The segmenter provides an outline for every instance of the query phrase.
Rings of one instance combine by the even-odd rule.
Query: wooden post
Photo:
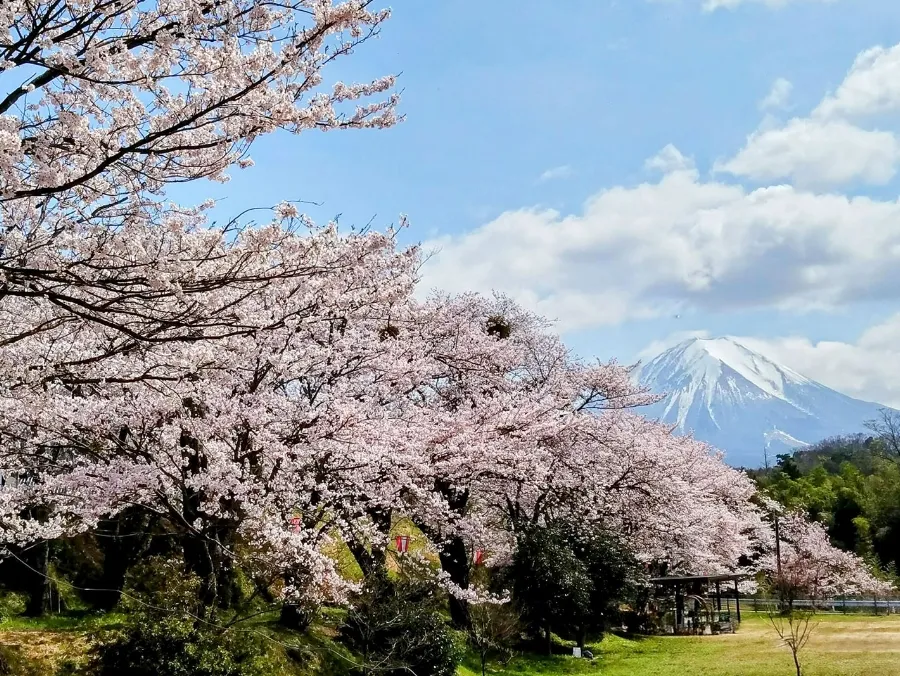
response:
[[[680,584],[676,584],[675,588],[676,600],[675,622],[676,632],[683,625],[684,619],[684,599]]]
[[[739,598],[738,580],[736,578],[734,581],[734,588],[736,604],[736,614],[737,622],[741,621],[740,603]]]
[[[716,581],[715,585],[716,589],[716,593],[717,611],[721,611],[722,607],[721,606],[721,595],[720,582]]]

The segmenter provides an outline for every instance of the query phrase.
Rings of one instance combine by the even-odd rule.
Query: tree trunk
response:
[[[801,666],[798,655],[796,650],[792,650],[792,655],[796,671],[796,676],[802,676],[802,671]]]
[[[464,590],[468,589],[470,573],[468,555],[464,541],[458,536],[454,536],[439,550],[439,557],[443,571],[447,573],[454,584]],[[468,489],[461,490],[453,487],[449,482],[438,479],[435,483],[435,490],[447,500],[448,507],[455,513],[461,516],[465,516],[468,504]],[[469,607],[467,602],[450,595],[449,602],[449,608],[453,626],[462,630],[468,629],[470,625]],[[442,539],[439,534],[432,531],[420,523],[419,528],[434,541]]]
[[[279,619],[279,624],[290,629],[302,632],[306,631],[309,627],[312,621],[312,615],[296,604],[284,603],[281,608]]]
[[[183,430],[179,441],[184,459],[182,494],[182,520],[191,526],[182,535],[183,553],[186,566],[189,572],[197,575],[201,583],[199,601],[205,609],[212,610],[222,602],[229,605],[233,602],[232,591],[235,574],[230,554],[222,551],[221,542],[230,542],[229,527],[213,523],[209,516],[203,512],[203,494],[189,486],[190,480],[204,471],[207,465],[199,440],[193,437],[187,430]],[[190,417],[205,417],[205,408],[189,397],[182,402]],[[220,582],[222,595],[220,600]]]
[[[97,538],[103,557],[102,575],[99,586],[100,590],[94,594],[97,605],[106,610],[111,610],[118,604],[128,571],[143,558],[151,543],[151,537],[147,532],[150,527],[146,515],[136,509],[129,509],[118,514],[115,518],[103,521],[99,525],[99,529],[104,532]]]
[[[347,543],[350,550],[360,568],[364,577],[369,577],[378,567],[375,555],[363,543],[353,540]]]
[[[214,541],[211,545],[213,556],[214,573],[216,577],[216,587],[218,591],[218,606],[223,609],[230,609],[236,606],[241,600],[241,590],[237,566],[233,555],[237,545],[237,537],[236,526],[230,523],[223,523],[216,526]]]
[[[546,643],[547,653],[551,657],[553,653],[552,648],[552,636],[551,627],[549,623],[545,626],[545,639]]]
[[[386,566],[387,554],[387,545],[382,542],[367,546],[366,542],[354,538],[347,543],[365,578],[382,569]],[[368,508],[366,514],[379,531],[385,538],[389,535],[392,524],[392,510],[379,508]]]
[[[216,577],[208,542],[199,535],[189,534],[182,538],[185,564],[188,572],[197,576],[200,580],[199,601],[204,608],[210,608],[216,605],[218,601],[218,591],[216,585]]]
[[[190,532],[183,535],[182,540],[184,558],[187,569],[200,579],[200,602],[206,608],[232,609],[240,599],[240,587],[232,554],[234,546],[234,529],[230,526],[218,526],[213,528],[207,528],[198,533]]]
[[[25,560],[29,567],[26,571],[28,581],[27,585],[28,601],[26,607],[26,615],[33,617],[40,617],[51,610],[52,583],[49,577],[49,560],[50,546],[48,541],[44,541],[31,548]]]
[[[469,563],[465,544],[461,537],[453,537],[440,551],[439,556],[442,568],[449,576],[449,580],[462,589],[469,589]],[[467,629],[471,624],[468,602],[457,598],[451,594],[449,598],[449,608],[453,625],[459,629]]]

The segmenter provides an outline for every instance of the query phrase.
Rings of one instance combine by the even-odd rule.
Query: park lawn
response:
[[[488,673],[497,675],[548,676],[571,674],[596,674],[606,676],[794,676],[789,650],[781,646],[765,616],[747,613],[739,632],[733,635],[698,637],[667,637],[625,638],[613,635],[591,647],[597,658],[592,662],[565,656],[543,657],[528,655],[517,657],[505,667],[489,665]],[[804,656],[804,676],[900,676],[900,616],[824,615],[816,617],[818,624]],[[63,660],[82,658],[87,647],[86,634],[93,630],[112,627],[121,622],[122,616],[112,614],[97,616],[91,615],[31,620],[16,618],[0,622],[0,643],[14,648],[38,666],[38,673],[52,674]],[[291,635],[277,636],[296,646],[307,665],[301,672],[320,675],[345,674],[352,657],[334,641],[333,618],[328,617],[308,634],[301,637]],[[471,655],[459,672],[459,676],[481,676]],[[261,628],[273,621],[269,616],[257,619]]]
[[[655,637],[628,639],[612,635],[593,648],[596,658],[593,662],[560,656],[542,658],[531,656],[516,658],[504,668],[489,667],[490,673],[547,676],[558,674],[602,674],[606,676],[765,676],[794,675],[793,664],[788,650],[780,645],[766,617],[748,614],[738,633],[733,635],[698,637]],[[819,623],[803,656],[804,676],[889,676],[900,673],[900,617],[881,617],[846,615],[820,615],[815,619]],[[460,671],[461,676],[481,674],[469,661]]]

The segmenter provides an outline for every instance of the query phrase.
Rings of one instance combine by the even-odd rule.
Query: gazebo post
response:
[[[675,584],[676,606],[676,610],[675,619],[676,631],[683,626],[684,616],[684,598],[682,593],[681,584]]]
[[[716,591],[716,599],[717,611],[721,612],[722,608],[721,599],[721,595],[720,582],[716,581],[715,585]]]
[[[736,578],[734,581],[734,588],[736,604],[736,616],[739,623],[741,622],[741,616],[739,596],[738,581]]]

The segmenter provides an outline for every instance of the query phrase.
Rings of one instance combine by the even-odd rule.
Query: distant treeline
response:
[[[750,475],[766,493],[789,507],[802,508],[813,519],[825,525],[835,545],[858,554],[894,575],[900,567],[900,414],[885,409],[879,419],[869,423],[870,433],[831,437],[802,450],[775,456],[770,467],[748,471]]]

